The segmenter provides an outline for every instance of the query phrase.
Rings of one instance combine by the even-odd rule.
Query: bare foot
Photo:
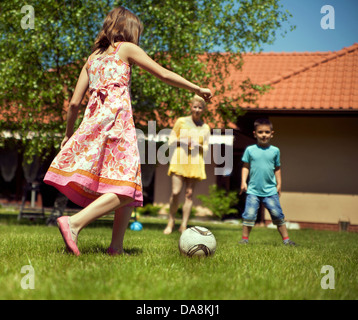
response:
[[[174,221],[169,221],[166,227],[163,232],[164,234],[168,235],[172,233],[175,223]]]
[[[179,232],[182,233],[187,229],[187,227],[182,225],[181,225],[179,229]]]
[[[129,256],[129,254],[125,251],[122,249],[118,249],[111,247],[110,246],[107,250],[107,254],[112,255],[110,256],[124,255]]]

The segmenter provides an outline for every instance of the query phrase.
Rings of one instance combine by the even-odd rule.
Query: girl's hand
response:
[[[201,88],[201,87],[197,90],[196,94],[203,98],[206,102],[209,102],[211,100],[212,96],[211,90],[208,88]]]

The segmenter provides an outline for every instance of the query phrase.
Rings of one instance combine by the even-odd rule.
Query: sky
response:
[[[358,0],[281,0],[284,10],[287,9],[293,16],[290,20],[291,25],[296,25],[296,29],[291,32],[286,24],[287,33],[284,37],[280,36],[281,32],[278,32],[276,41],[271,45],[262,45],[262,52],[301,52],[308,51],[312,52],[317,51],[337,51],[350,46],[358,42]],[[326,21],[328,12],[321,13],[321,8],[326,5],[333,6],[334,12],[334,29],[323,29],[321,26],[321,21],[323,17],[323,25],[328,25],[332,20]]]

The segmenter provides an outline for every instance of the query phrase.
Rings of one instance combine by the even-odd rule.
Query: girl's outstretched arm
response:
[[[131,64],[135,64],[144,70],[149,72],[162,81],[168,84],[176,87],[181,88],[194,92],[198,95],[202,97],[205,101],[209,101],[212,97],[210,89],[206,88],[202,88],[185,79],[179,75],[163,67],[157,63],[152,59],[138,46],[132,43],[124,42],[119,51],[122,59]]]

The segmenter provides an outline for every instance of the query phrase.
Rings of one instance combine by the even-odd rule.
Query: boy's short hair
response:
[[[261,125],[266,125],[270,126],[271,131],[273,128],[272,122],[269,119],[265,118],[258,118],[260,119],[256,119],[254,123],[254,129],[256,132],[257,127]]]

